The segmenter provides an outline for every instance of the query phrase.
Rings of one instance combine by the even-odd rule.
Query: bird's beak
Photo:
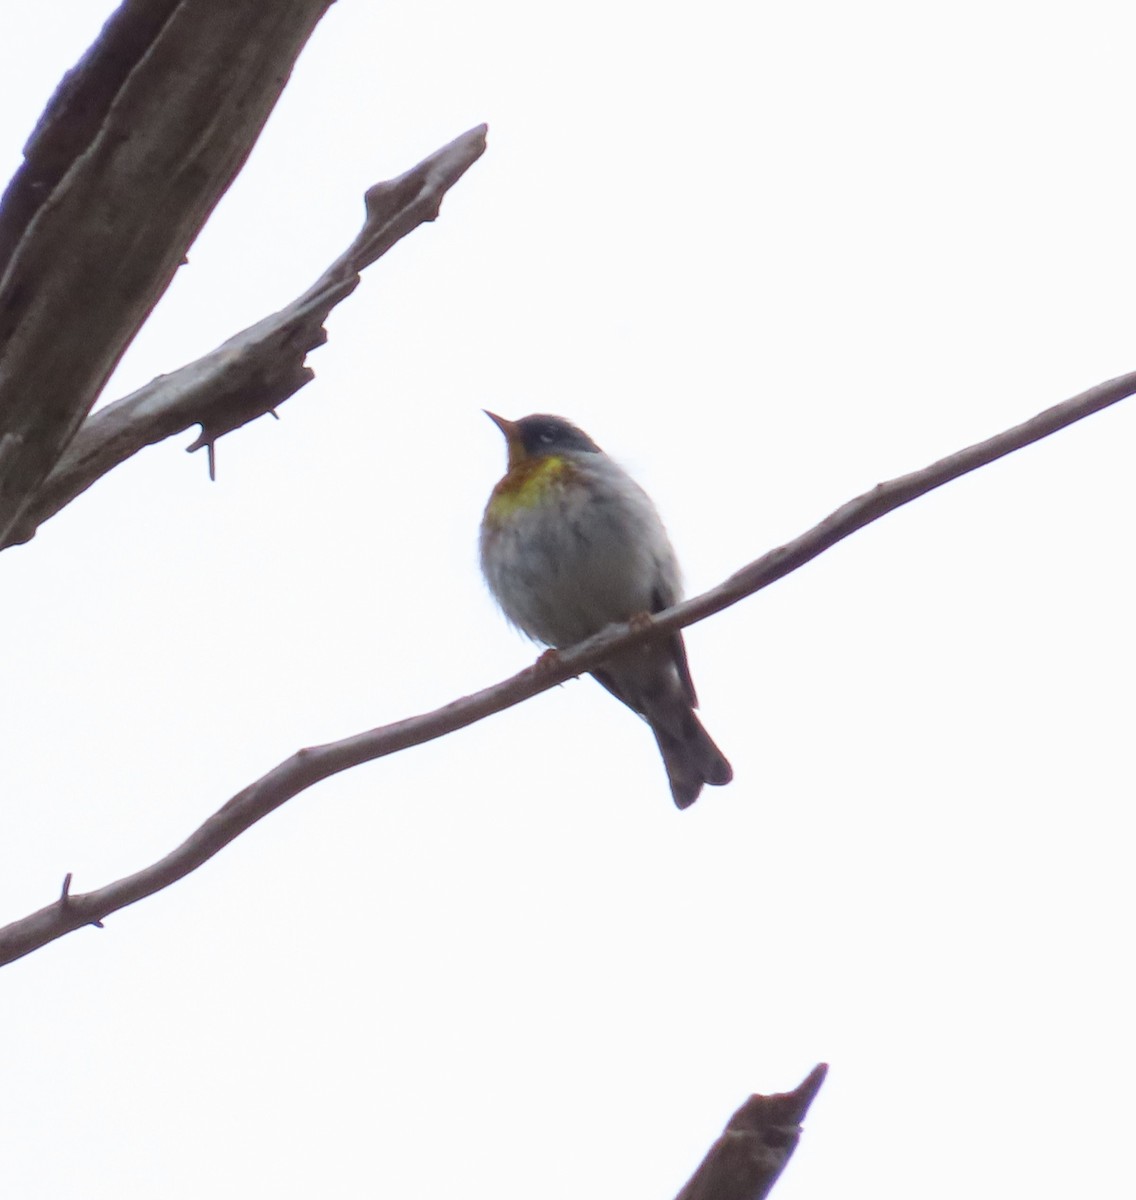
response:
[[[508,450],[508,465],[510,469],[524,461],[527,456],[525,451],[518,424],[487,410],[483,410],[488,417],[496,424],[506,439]]]
[[[512,441],[517,435],[517,424],[488,410],[483,410],[490,420],[494,422],[508,440]]]

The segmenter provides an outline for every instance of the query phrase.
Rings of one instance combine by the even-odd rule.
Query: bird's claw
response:
[[[547,673],[556,667],[559,661],[559,653],[554,647],[543,651],[531,668],[534,674],[539,675]]]

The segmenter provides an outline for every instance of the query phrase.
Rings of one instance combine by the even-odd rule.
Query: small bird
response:
[[[508,619],[530,638],[553,648],[566,648],[617,622],[627,622],[672,606],[681,594],[677,559],[654,504],[638,484],[583,431],[560,417],[538,413],[513,422],[487,411],[507,440],[507,472],[494,488],[484,514],[480,536],[481,567],[489,587]],[[694,714],[697,702],[681,632],[624,652],[592,673],[599,683],[649,723],[659,746],[676,805],[682,810],[695,802],[704,784],[727,785],[733,770]]]

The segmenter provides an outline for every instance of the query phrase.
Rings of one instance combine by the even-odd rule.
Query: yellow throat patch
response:
[[[518,510],[535,506],[543,502],[556,485],[560,483],[570,472],[571,468],[567,460],[557,455],[528,458],[512,467],[493,489],[485,514],[490,521],[499,522]]]

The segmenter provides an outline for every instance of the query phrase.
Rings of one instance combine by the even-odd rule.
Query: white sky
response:
[[[687,633],[706,724],[735,764],[736,783],[677,813],[648,731],[585,680],[430,746],[355,771],[300,796],[182,884],[7,968],[0,989],[0,1184],[20,1200],[361,1196],[669,1200],[746,1094],[793,1087],[818,1060],[833,1064],[778,1198],[1132,1195],[1132,884],[1133,400],[892,515],[777,586]],[[86,891],[156,860],[241,787],[294,750],[437,705],[519,669],[534,655],[495,612],[476,571],[476,528],[504,448],[480,408],[568,415],[629,466],[657,500],[697,592],[856,494],[1136,366],[1130,5],[808,3],[384,5],[340,0],[315,34],[262,141],[108,391],[111,399],[205,351],[305,288],[357,229],[363,191],[485,119],[491,147],[425,227],[380,262],[332,318],[316,381],[267,419],[219,443],[216,486],[184,436],[136,457],[0,561],[4,696],[0,766],[0,921],[51,901],[68,869]],[[40,109],[112,7],[93,0],[7,9],[0,39],[0,173],[9,176]]]

